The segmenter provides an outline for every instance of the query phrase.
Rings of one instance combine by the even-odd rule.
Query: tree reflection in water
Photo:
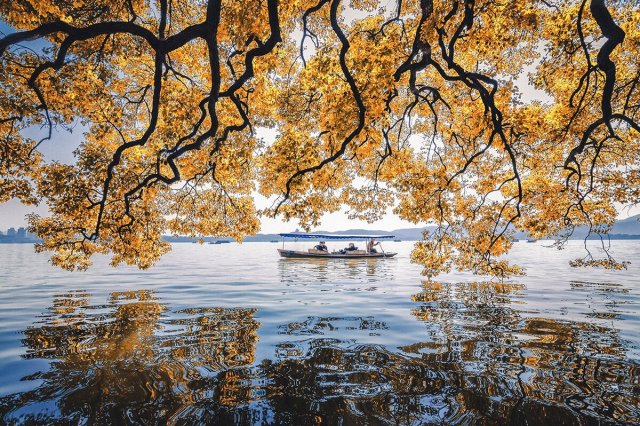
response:
[[[51,370],[26,378],[43,381],[36,389],[0,399],[0,413],[5,422],[125,424],[315,424],[494,424],[515,423],[544,424],[632,423],[639,421],[640,389],[638,365],[625,361],[624,347],[615,330],[589,323],[529,317],[513,308],[524,290],[520,285],[492,283],[453,284],[425,282],[422,291],[414,296],[413,316],[425,325],[424,341],[398,348],[363,344],[355,339],[344,339],[351,329],[369,333],[393,333],[393,326],[373,317],[311,317],[279,326],[280,343],[275,346],[273,359],[256,360],[258,322],[254,318],[255,309],[195,308],[170,312],[151,292],[113,293],[107,304],[89,306],[89,295],[81,291],[59,296],[43,319],[25,331],[26,356],[52,359]]]
[[[254,309],[188,309],[174,312],[165,318],[166,308],[150,291],[133,291],[112,294],[108,304],[100,306],[88,306],[88,294],[80,292],[57,296],[47,315],[35,326],[25,330],[23,343],[28,349],[26,356],[53,359],[50,370],[25,378],[44,382],[32,391],[0,399],[0,411],[6,422],[32,422],[46,424],[56,421],[64,423],[115,424],[163,424],[172,417],[188,410],[201,399],[213,398],[221,406],[235,406],[254,398],[234,369],[254,363],[258,324],[253,318]]]
[[[427,325],[433,343],[425,347],[403,348],[406,352],[421,353],[421,360],[432,366],[439,366],[441,375],[449,377],[444,381],[457,384],[456,397],[456,411],[473,414],[474,418],[505,419],[518,423],[526,416],[528,423],[548,423],[552,418],[558,423],[579,424],[605,420],[621,422],[631,422],[639,420],[640,395],[638,386],[640,377],[638,366],[625,361],[624,347],[615,330],[589,323],[562,321],[545,318],[527,317],[510,307],[512,298],[523,290],[522,286],[500,283],[445,284],[426,282],[422,293],[415,295],[413,299],[421,304],[411,312]]]
[[[318,283],[327,282],[333,285],[349,283],[382,282],[394,280],[394,265],[395,259],[386,259],[383,263],[376,259],[280,259],[278,265],[280,281],[289,285],[304,285],[310,283]]]

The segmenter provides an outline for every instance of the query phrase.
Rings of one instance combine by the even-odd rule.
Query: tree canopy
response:
[[[389,3],[372,0],[101,0],[16,0],[0,2],[0,18],[16,30],[0,39],[0,203],[16,197],[24,203],[47,202],[49,216],[30,216],[30,228],[44,240],[37,249],[51,251],[53,263],[69,269],[88,267],[93,253],[111,253],[114,265],[123,262],[149,268],[168,248],[161,233],[242,237],[257,232],[261,214],[299,220],[303,228],[317,227],[324,213],[347,208],[351,217],[374,221],[391,209],[404,220],[439,226],[415,246],[412,256],[430,277],[454,267],[503,277],[521,270],[499,258],[511,248],[516,228],[537,238],[554,237],[560,246],[579,225],[606,236],[620,208],[640,201],[640,2],[632,0],[398,0]],[[44,161],[39,150],[55,132],[79,123],[87,128],[72,165]],[[576,260],[576,264],[621,267],[607,255]],[[540,98],[524,97],[517,83],[525,76]],[[274,202],[270,208],[257,210],[253,198],[256,191]],[[24,129],[41,126],[45,134],[41,140],[30,139]],[[261,139],[262,129],[271,129],[277,135],[274,142]]]

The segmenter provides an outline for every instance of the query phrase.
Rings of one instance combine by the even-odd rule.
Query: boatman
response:
[[[373,248],[374,246],[379,245],[379,242],[376,242],[375,239],[372,238],[372,239],[368,241],[367,246],[367,251],[370,253],[377,253],[377,250]]]
[[[327,251],[328,253],[328,248],[325,243],[326,242],[322,241],[317,245],[316,244],[315,249],[318,250],[323,251]]]

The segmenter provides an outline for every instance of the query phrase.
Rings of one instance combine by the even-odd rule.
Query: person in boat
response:
[[[317,250],[324,251],[328,252],[328,248],[323,240],[319,244],[314,247]]]
[[[377,253],[377,250],[373,247],[375,246],[380,244],[380,243],[375,241],[375,239],[370,239],[367,244],[367,252],[370,253]]]
[[[340,251],[341,254],[346,254],[351,251],[355,251],[359,249],[353,244],[355,243],[349,243],[348,247],[345,248],[341,250]]]

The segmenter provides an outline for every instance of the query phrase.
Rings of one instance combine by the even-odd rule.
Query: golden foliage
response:
[[[511,248],[514,230],[522,230],[537,238],[556,237],[560,244],[578,225],[605,234],[615,219],[617,206],[639,203],[640,13],[635,2],[574,1],[400,1],[382,8],[380,2],[327,0],[204,2],[148,0],[94,2],[90,0],[40,2],[24,0],[0,4],[0,17],[18,31],[0,39],[0,202],[16,197],[26,203],[47,202],[51,217],[30,217],[31,227],[44,241],[37,249],[53,251],[53,262],[65,268],[88,267],[93,253],[112,253],[114,265],[123,262],[147,268],[169,249],[161,240],[162,233],[243,237],[258,231],[260,214],[299,220],[304,229],[319,225],[323,214],[347,207],[350,217],[375,221],[392,208],[402,219],[439,227],[418,244],[412,256],[430,277],[454,267],[503,277],[522,270],[499,259]],[[77,119],[87,129],[72,166],[43,162],[38,142],[24,136],[27,129],[42,125],[47,132],[70,126]],[[542,98],[531,100],[515,81],[526,75]],[[273,200],[273,207],[258,212],[252,199],[256,192]],[[271,144],[257,136],[267,127],[278,135]]]

